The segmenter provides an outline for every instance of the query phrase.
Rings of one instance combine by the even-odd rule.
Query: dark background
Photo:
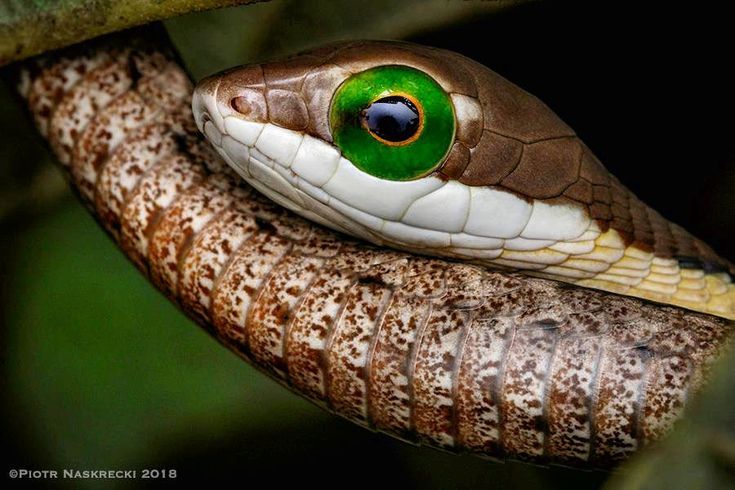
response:
[[[200,332],[139,277],[70,194],[6,87],[0,95],[0,348],[1,410],[6,467],[47,469],[176,468],[180,482],[230,480],[245,486],[261,481],[325,485],[421,488],[598,488],[609,476],[603,473],[497,463],[415,447],[363,430],[321,411],[258,374]],[[486,65],[542,99],[572,127],[616,176],[665,216],[700,236],[731,260],[735,257],[735,145],[732,16],[722,7],[669,4],[653,7],[627,2],[353,1],[279,1],[189,16],[166,22],[169,31],[195,76],[342,38],[401,38],[458,51]],[[671,460],[669,449],[642,458],[609,485],[616,488],[726,488],[735,483],[735,445],[730,404],[703,403],[672,441],[688,441],[676,451],[698,451],[703,421],[724,424],[707,429],[727,437],[699,452]],[[74,486],[134,486],[143,482],[75,482]],[[734,391],[731,381],[722,381],[726,394]]]

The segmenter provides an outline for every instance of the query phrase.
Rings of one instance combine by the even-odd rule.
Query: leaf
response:
[[[190,12],[223,7],[246,3],[252,3],[256,0],[58,0],[0,0],[0,66],[13,61],[96,37],[100,35]]]
[[[493,15],[531,2],[527,0],[475,1],[428,0],[372,0],[368,2],[356,2],[352,0],[312,0],[305,2],[298,0],[286,0],[280,3],[282,15],[270,24],[269,35],[262,43],[260,55],[266,57],[279,56],[330,42],[346,39],[405,39],[419,34],[483,16]]]

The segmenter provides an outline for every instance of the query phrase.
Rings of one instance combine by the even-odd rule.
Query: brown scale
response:
[[[191,114],[173,124],[166,110],[139,124],[127,124],[123,112],[117,112],[121,137],[106,147],[94,123],[125,100],[137,100],[150,75],[139,73],[137,83],[130,83],[78,125],[76,139],[96,149],[95,165],[85,166],[83,186],[93,194],[92,211],[135,264],[186,313],[229,348],[306,397],[361,424],[406,439],[486,456],[606,468],[666,433],[681,412],[684,402],[703,385],[711,365],[732,335],[733,324],[724,319],[540,279],[377,249],[351,240],[296,217],[252,192],[192,133]],[[97,75],[117,66],[121,80],[132,62],[162,55],[139,47],[142,41],[128,38],[132,50],[101,50],[99,55],[71,50],[63,57],[47,60],[44,70],[37,70],[26,97],[40,129],[53,137],[64,123],[42,99],[62,101],[71,93],[95,92],[110,93]],[[580,146],[580,175],[591,184],[565,187],[578,198],[626,204],[633,199],[600,171]],[[501,126],[486,120],[483,136],[500,132],[515,142],[520,131],[560,148],[574,147],[575,138],[550,117],[537,119],[534,127]],[[290,93],[308,91],[309,77],[297,74],[262,100],[294,100]],[[461,69],[467,61],[460,57],[440,67],[418,47],[412,58],[417,67],[428,62],[441,73]],[[56,146],[58,154],[70,157],[72,175],[79,175],[81,146]],[[658,229],[655,214],[640,220],[677,242],[683,234],[679,229]],[[474,83],[459,82],[452,90],[477,98]],[[524,96],[515,111],[538,110],[538,101]],[[307,126],[317,133],[323,130],[324,119],[310,113]],[[349,47],[337,52],[324,66],[336,70]],[[172,84],[177,100],[189,100],[189,87]],[[81,74],[74,82],[54,82],[56,76],[71,80],[69,71]],[[634,212],[619,219],[629,224],[637,220]],[[178,68],[169,73],[173,80],[185,76]],[[516,171],[534,163],[521,159]],[[40,94],[50,86],[53,94]]]

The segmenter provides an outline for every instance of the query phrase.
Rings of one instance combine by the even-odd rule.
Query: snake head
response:
[[[490,257],[500,255],[506,242],[524,248],[540,247],[550,241],[579,238],[590,227],[581,207],[558,202],[553,207],[540,205],[534,214],[533,197],[557,198],[579,171],[556,163],[565,157],[578,167],[582,149],[573,132],[541,102],[488,69],[456,53],[407,43],[362,41],[337,44],[309,51],[275,62],[240,67],[202,80],[194,91],[193,108],[197,124],[228,163],[253,186],[287,208],[333,228],[382,244],[452,256]],[[524,145],[538,143],[525,157]]]

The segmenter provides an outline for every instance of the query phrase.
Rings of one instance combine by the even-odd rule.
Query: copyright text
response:
[[[58,470],[36,469],[9,469],[8,476],[12,479],[174,479],[178,477],[176,469],[156,469],[124,470],[120,469],[110,470],[92,470],[66,469]]]

